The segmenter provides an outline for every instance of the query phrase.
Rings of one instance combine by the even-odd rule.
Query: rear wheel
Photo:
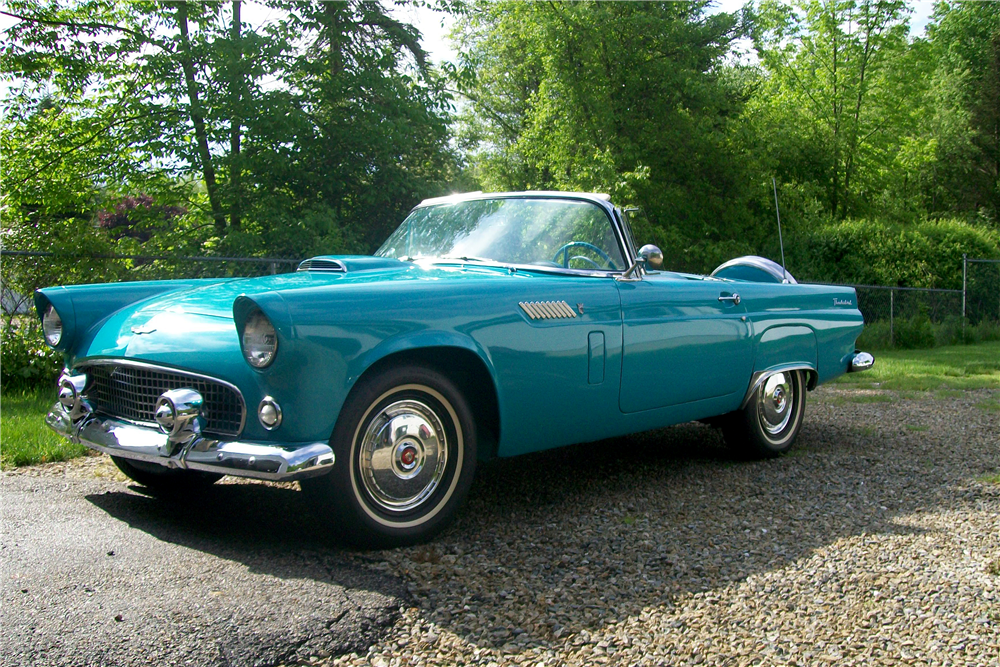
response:
[[[221,479],[223,475],[199,471],[170,468],[154,463],[133,460],[121,457],[111,456],[112,461],[127,477],[151,490],[162,492],[181,491],[188,491],[206,488]]]
[[[723,436],[729,446],[742,454],[755,458],[771,458],[781,455],[791,448],[800,429],[805,411],[805,377],[803,371],[786,371],[772,374],[762,381],[744,408],[727,416],[722,422]]]
[[[330,442],[338,461],[329,475],[300,481],[302,488],[322,510],[335,513],[337,522],[348,528],[347,539],[365,545],[386,546],[416,543],[430,538],[450,522],[470,487],[476,463],[476,432],[472,413],[463,395],[447,377],[428,367],[411,365],[392,369],[377,376],[362,379],[346,401]]]

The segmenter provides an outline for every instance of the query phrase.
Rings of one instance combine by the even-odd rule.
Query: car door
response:
[[[487,351],[495,369],[504,415],[502,457],[607,437],[618,433],[617,402],[620,385],[621,353],[621,315],[619,295],[613,277],[518,272],[506,279],[502,292],[475,305],[476,310],[495,311],[497,315],[477,324],[473,336],[482,348]]]
[[[739,285],[665,272],[647,274],[639,281],[618,283],[623,313],[623,351],[621,384],[619,405],[622,412],[631,413],[729,396],[739,399],[747,389],[753,362],[752,334],[745,307],[738,295]]]

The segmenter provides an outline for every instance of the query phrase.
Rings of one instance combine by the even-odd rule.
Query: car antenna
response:
[[[779,244],[781,251],[781,260],[783,275],[782,283],[787,283],[787,271],[785,267],[785,259],[784,255],[780,219],[780,213],[778,205],[778,201],[775,178],[772,176],[772,185],[774,193],[779,237]]]

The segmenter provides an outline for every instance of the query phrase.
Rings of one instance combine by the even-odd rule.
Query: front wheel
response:
[[[449,523],[470,488],[476,462],[476,436],[474,418],[462,393],[447,377],[426,366],[401,366],[359,382],[344,405],[331,440],[337,463],[329,475],[301,481],[302,488],[321,509],[335,513],[335,520],[347,528],[349,540],[365,545],[392,546],[426,541]]]
[[[779,456],[791,448],[802,424],[805,408],[806,385],[803,371],[788,371],[771,374],[761,383],[745,407],[727,416],[722,422],[723,435],[727,444],[738,452],[753,458],[771,458]]]

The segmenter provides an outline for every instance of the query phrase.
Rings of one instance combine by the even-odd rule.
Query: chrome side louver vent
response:
[[[346,272],[345,266],[337,260],[321,258],[314,258],[305,260],[298,265],[297,271],[330,272]]]
[[[531,319],[549,319],[574,318],[577,316],[575,311],[564,301],[549,301],[547,302],[520,302],[519,305]]]

